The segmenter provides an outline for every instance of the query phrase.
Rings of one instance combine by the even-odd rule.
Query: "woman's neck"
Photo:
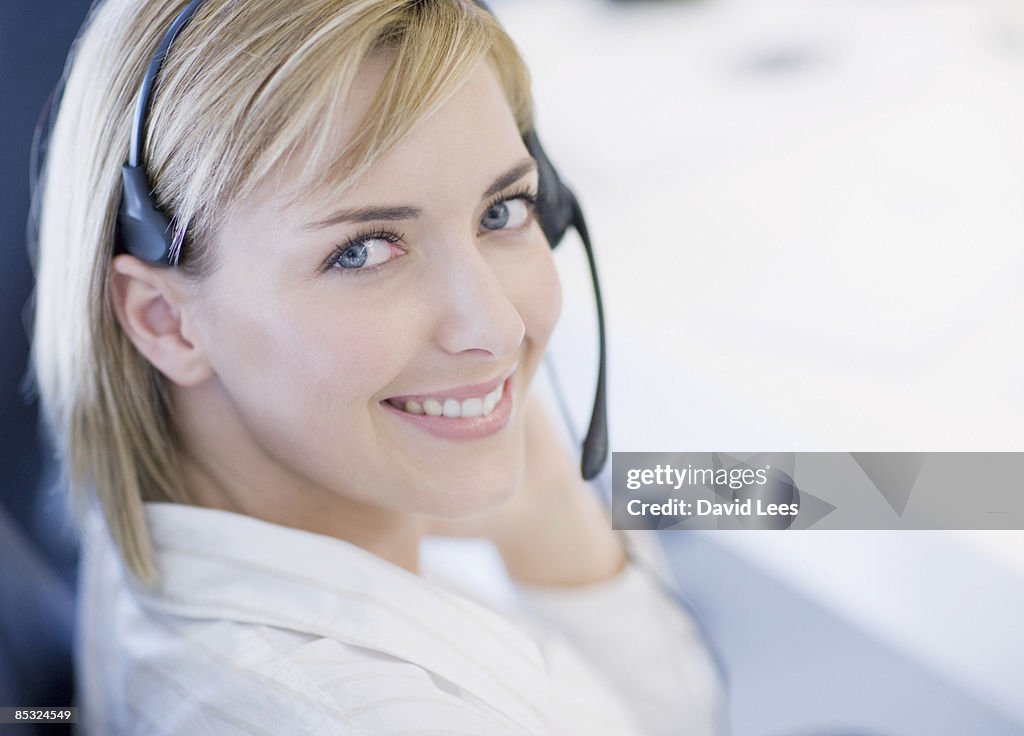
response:
[[[340,539],[360,547],[415,574],[419,573],[419,546],[426,529],[426,517],[371,505],[343,497],[312,484],[297,484],[294,479],[262,480],[257,488],[234,481],[215,468],[187,455],[183,461],[184,479],[189,498],[195,505],[235,512],[273,523]]]

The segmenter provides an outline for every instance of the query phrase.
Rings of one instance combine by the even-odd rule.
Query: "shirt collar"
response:
[[[499,710],[531,734],[543,733],[548,691],[547,675],[539,646],[532,637],[499,614],[344,540],[278,525],[232,512],[179,504],[146,502],[145,513],[162,580],[152,589],[131,581],[142,604],[148,608],[187,617],[218,618],[268,625],[313,634],[380,651],[414,663],[453,682]]]

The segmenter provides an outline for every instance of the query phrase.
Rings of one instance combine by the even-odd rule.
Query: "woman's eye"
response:
[[[522,197],[503,200],[492,205],[488,208],[483,217],[481,223],[484,228],[488,230],[514,229],[526,224],[530,215],[530,204]]]
[[[386,238],[372,237],[351,244],[338,250],[331,262],[332,267],[347,270],[365,270],[382,264],[396,257],[393,246]]]

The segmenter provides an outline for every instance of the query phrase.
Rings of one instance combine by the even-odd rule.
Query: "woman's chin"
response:
[[[439,473],[416,494],[417,501],[428,508],[420,509],[426,514],[454,520],[488,511],[500,506],[513,496],[522,483],[524,475],[523,464],[506,462],[500,465],[480,466],[465,469],[458,473],[446,472]]]

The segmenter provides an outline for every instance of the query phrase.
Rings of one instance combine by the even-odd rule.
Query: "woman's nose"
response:
[[[441,304],[436,335],[439,345],[448,353],[457,354],[469,351],[485,351],[495,357],[507,356],[518,350],[525,336],[525,325],[519,312],[494,270],[475,245],[472,249],[461,249],[454,266],[450,263],[441,269],[445,275],[437,281]]]

